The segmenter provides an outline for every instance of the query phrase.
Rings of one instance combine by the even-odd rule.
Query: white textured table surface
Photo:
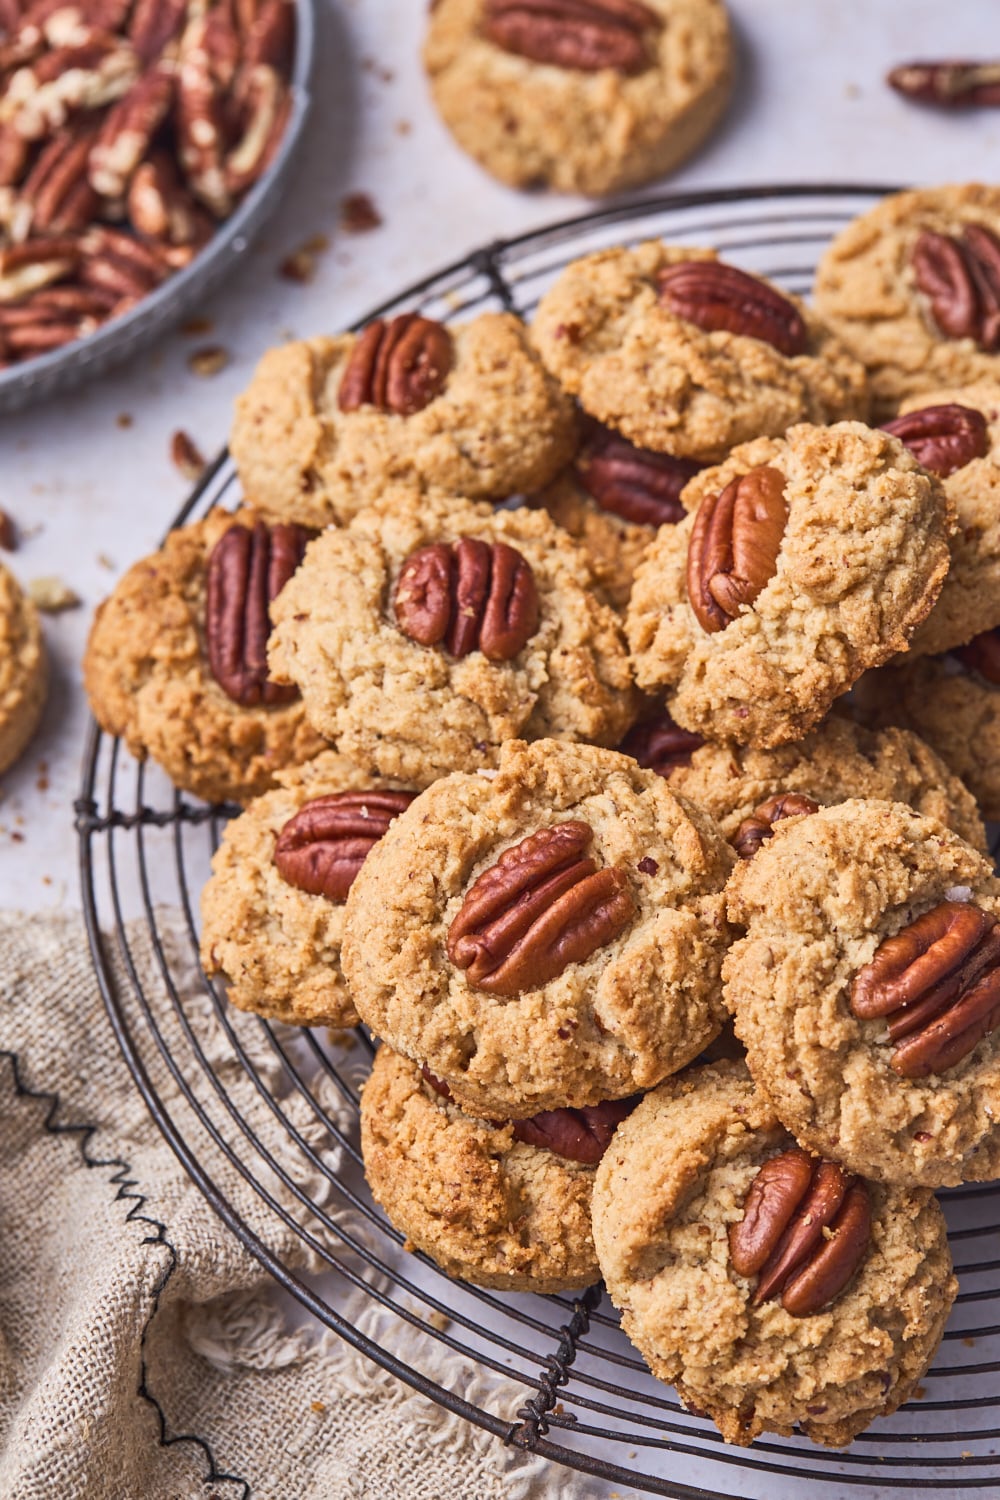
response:
[[[23,579],[58,574],[81,595],[83,607],[45,622],[55,666],[55,686],[41,738],[0,789],[0,904],[33,909],[78,903],[72,814],[86,714],[77,668],[90,613],[121,571],[154,544],[184,497],[186,486],[168,459],[171,433],[184,428],[208,455],[225,443],[232,401],[266,346],[288,336],[335,330],[403,286],[492,238],[543,225],[586,206],[575,199],[517,195],[495,184],[453,146],[429,104],[418,59],[426,6],[418,0],[322,0],[315,112],[284,209],[228,288],[205,309],[215,328],[197,338],[178,334],[82,391],[0,420],[0,501],[27,534],[11,565]],[[678,188],[788,181],[926,182],[996,177],[1000,167],[1000,114],[979,112],[953,118],[903,104],[882,83],[888,66],[918,56],[984,55],[996,39],[994,0],[814,0],[732,0],[740,46],[740,82],[729,116],[717,136],[670,184]],[[276,275],[283,256],[317,233],[332,240],[310,285],[294,285]],[[338,231],[339,201],[352,189],[369,192],[383,217],[383,228],[353,237]],[[197,378],[186,365],[194,347],[220,343],[231,355],[229,367],[212,379]]]

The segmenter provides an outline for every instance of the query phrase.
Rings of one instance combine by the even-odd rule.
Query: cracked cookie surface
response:
[[[573,262],[543,296],[532,326],[532,337],[548,367],[589,414],[617,430],[635,444],[674,455],[717,462],[735,445],[762,435],[779,435],[796,422],[820,423],[868,416],[867,385],[863,367],[801,302],[788,297],[804,321],[807,338],[806,352],[789,357],[762,339],[723,330],[708,332],[670,311],[658,298],[656,274],[682,261],[716,261],[716,252],[647,242],[636,247],[607,249]]]
[[[752,1302],[755,1280],[738,1274],[730,1261],[728,1228],[742,1219],[747,1191],[763,1162],[795,1144],[740,1063],[690,1069],[651,1092],[618,1129],[597,1171],[593,1204],[595,1241],[603,1275],[627,1332],[656,1376],[675,1386],[686,1406],[707,1412],[729,1442],[746,1445],[765,1430],[788,1435],[796,1425],[816,1443],[838,1447],[907,1400],[932,1359],[957,1290],[941,1209],[929,1190],[869,1183],[872,1223],[868,1252],[846,1289],[830,1305],[807,1317],[792,1317],[778,1301]]]
[[[394,484],[447,490],[476,499],[499,499],[546,484],[570,458],[576,440],[573,409],[531,347],[524,325],[512,314],[487,314],[451,329],[453,363],[442,391],[420,410],[405,416],[367,404],[345,413],[338,406],[339,387],[359,336],[350,333],[289,343],[267,352],[258,366],[250,386],[238,399],[230,446],[249,502],[269,517],[316,527],[344,523]]]
[[[938,596],[949,565],[948,540],[954,524],[952,505],[939,484],[894,437],[854,422],[830,427],[796,426],[782,439],[760,439],[736,449],[721,466],[702,471],[684,488],[683,502],[694,509],[718,496],[733,480],[764,466],[783,475],[787,519],[772,574],[759,593],[723,629],[707,632],[692,608],[687,587],[688,548],[696,518],[660,530],[636,573],[625,625],[639,687],[665,690],[667,707],[680,726],[709,738],[768,747],[803,737],[864,671],[901,651]]]
[[[375,1198],[407,1240],[433,1258],[451,1276],[485,1286],[509,1290],[551,1292],[586,1287],[599,1278],[590,1222],[590,1204],[595,1168],[514,1139],[511,1123],[482,1120],[444,1099],[422,1078],[419,1066],[381,1045],[361,1101],[361,1142],[367,1180]]]
[[[751,860],[738,866],[727,888],[728,916],[747,933],[729,949],[723,968],[725,995],[757,1086],[767,1094],[781,1120],[803,1145],[871,1178],[934,1187],[994,1179],[1000,1172],[1000,1035],[988,1034],[954,1067],[918,1079],[895,1072],[885,1019],[860,1019],[849,1004],[852,981],[884,941],[945,900],[971,902],[994,916],[1000,915],[1000,883],[984,857],[942,826],[896,803],[853,800],[782,825]]]
[[[204,519],[171,532],[161,549],[131,567],[96,612],[83,661],[84,681],[93,712],[106,733],[123,737],[131,753],[141,760],[148,756],[164,768],[176,785],[208,801],[246,801],[273,786],[277,771],[316,756],[325,744],[308,724],[301,700],[273,706],[244,706],[232,700],[213,677],[207,658],[205,632],[208,560],[217,542],[235,523],[252,527],[257,517],[247,509],[234,514],[217,508]]]
[[[272,607],[271,671],[298,684],[314,727],[357,762],[421,787],[451,771],[493,767],[503,740],[555,737],[617,742],[634,716],[631,675],[618,616],[593,596],[590,570],[577,546],[545,514],[528,510],[498,511],[452,498],[397,494],[358,516],[345,530],[330,530],[310,544],[302,567]],[[423,646],[402,632],[393,613],[393,596],[403,563],[418,549],[464,537],[509,544],[530,564],[539,598],[539,627],[512,659],[489,661],[480,649],[457,659],[441,646]]]
[[[522,1118],[544,1110],[624,1098],[689,1062],[722,1028],[718,972],[728,932],[722,917],[721,889],[735,856],[706,815],[673,794],[660,777],[613,751],[549,741],[503,746],[497,772],[448,776],[425,791],[395,823],[369,857],[349,895],[342,962],[358,1011],[374,1032],[448,1084],[457,1101],[474,1112]],[[448,958],[448,934],[473,882],[529,834],[580,819],[594,831],[590,853],[600,868],[610,866],[622,874],[635,907],[631,922],[612,939],[539,986],[506,996],[486,992]]]
[[[628,75],[611,68],[592,71],[540,63],[502,48],[482,33],[485,0],[438,0],[431,12],[423,55],[436,107],[460,146],[496,177],[514,187],[546,187],[594,196],[614,192],[667,173],[692,154],[719,119],[731,91],[732,47],[726,10],[719,0],[644,0],[654,22],[646,38],[647,65]]]

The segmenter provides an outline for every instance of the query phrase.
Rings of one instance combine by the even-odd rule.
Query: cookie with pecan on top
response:
[[[572,455],[577,435],[572,407],[533,350],[521,320],[509,313],[487,313],[453,328],[416,313],[373,321],[362,331],[287,343],[266,353],[237,404],[230,444],[245,492],[264,515],[317,527],[344,523],[394,484],[447,490],[474,499],[499,500],[547,484]]]
[[[908,1399],[935,1355],[956,1290],[943,1215],[931,1191],[864,1180],[802,1150],[739,1062],[690,1069],[651,1092],[617,1131],[597,1171],[593,1201],[594,1237],[603,1276],[627,1332],[656,1376],[675,1386],[685,1406],[714,1420],[727,1442],[746,1445],[764,1431],[789,1435],[796,1426],[816,1443],[839,1447]]]
[[[746,934],[730,948],[723,966],[724,992],[753,1077],[768,1096],[779,1118],[804,1146],[878,1180],[932,1187],[995,1179],[1000,1173],[1000,887],[989,860],[948,830],[899,803],[854,799],[778,825],[753,858],[738,864],[727,889],[727,913]]]
[[[600,251],[570,263],[542,298],[532,325],[532,337],[546,364],[587,413],[642,447],[704,462],[721,460],[732,446],[762,435],[779,436],[796,421],[820,423],[868,416],[868,396],[864,367],[799,299],[789,296],[766,280],[719,261],[716,251],[651,242]]]
[[[733,51],[726,9],[720,0],[437,0],[431,11],[423,56],[436,106],[458,143],[492,174],[515,188],[550,187],[560,191],[599,196],[666,174],[693,153],[719,119],[731,93]]]
[[[318,754],[324,743],[308,724],[298,692],[270,679],[266,661],[270,601],[298,566],[308,535],[300,526],[266,525],[255,512],[214,509],[202,520],[171,532],[161,549],[131,567],[96,612],[83,663],[84,682],[95,718],[107,733],[121,736],[136,758],[158,761],[178,786],[208,800],[245,802],[273,786],[277,772]]]
[[[496,772],[447,776],[429,788],[399,817],[366,861],[348,897],[342,962],[359,1013],[373,1031],[447,1084],[458,1102],[473,1113],[517,1118],[567,1106],[577,1108],[624,1097],[648,1087],[693,1059],[721,1028],[719,970],[728,932],[722,917],[721,890],[735,857],[710,819],[630,758],[590,746],[543,741],[503,745]]]
[[[636,574],[625,623],[639,687],[665,691],[667,709],[681,726],[710,738],[767,748],[801,738],[868,667],[883,663],[907,642],[936,599],[948,568],[954,510],[939,481],[924,471],[898,439],[855,422],[827,427],[797,425],[781,439],[763,438],[735,449],[725,463],[696,475],[683,494],[693,513],[677,527],[661,529]]]
[[[834,240],[820,261],[815,282],[815,309],[869,373],[876,415],[880,420],[892,416],[904,400],[936,389],[997,381],[1000,356],[1000,187],[976,183],[915,189],[890,196],[847,226]]]

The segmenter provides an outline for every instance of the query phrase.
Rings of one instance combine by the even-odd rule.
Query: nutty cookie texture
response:
[[[450,1276],[505,1290],[549,1292],[586,1287],[599,1279],[589,1217],[595,1165],[567,1159],[546,1148],[516,1139],[512,1122],[485,1120],[466,1113],[422,1078],[419,1066],[382,1045],[363,1091],[361,1106],[361,1143],[367,1180],[376,1201],[412,1245],[430,1255]]]
[[[253,511],[228,512],[216,508],[203,520],[171,532],[162,549],[131,567],[96,613],[83,664],[85,685],[95,717],[107,733],[122,736],[133,756],[158,761],[178,786],[209,801],[247,801],[273,786],[277,772],[315,756],[325,745],[308,724],[300,698],[268,679],[264,652],[268,629],[268,598],[296,563],[304,539],[297,528],[266,528]]]
[[[732,47],[727,14],[721,0],[587,0],[586,5],[520,0],[438,0],[431,12],[423,55],[437,109],[460,145],[494,176],[514,187],[550,187],[560,191],[596,195],[612,193],[667,173],[692,154],[717,122],[729,98],[733,70]]]
[[[10,768],[22,755],[37,729],[46,701],[48,682],[48,663],[37,609],[8,570],[0,564],[0,774]]]
[[[309,546],[304,565],[273,607],[270,663],[278,678],[298,683],[312,724],[352,759],[420,787],[450,771],[493,767],[504,739],[566,737],[615,743],[634,717],[630,669],[617,615],[593,596],[590,570],[576,546],[545,514],[525,510],[501,511],[451,498],[397,493],[360,515],[344,530],[329,530]]]
[[[951,540],[951,566],[936,605],[910,641],[910,654],[937,654],[958,646],[1000,623],[1000,363],[998,359],[997,380],[966,387],[930,391],[904,402],[899,417],[886,424],[929,471],[938,475],[956,510],[958,526]]]
[[[868,370],[876,413],[880,419],[891,416],[903,400],[923,392],[997,380],[1000,334],[995,315],[1000,287],[1000,187],[967,184],[913,190],[889,196],[837,235],[818,266],[814,299],[817,312]]]
[[[914,733],[896,728],[872,730],[833,716],[799,742],[767,750],[708,744],[694,750],[688,763],[668,771],[670,787],[708,811],[731,841],[745,820],[770,799],[786,793],[807,795],[823,806],[861,797],[906,803],[923,816],[936,819],[983,853],[987,852],[986,834],[973,796],[936,753]]]
[[[918,733],[973,794],[985,819],[1000,820],[1000,630],[991,630],[945,656],[908,661],[905,657],[880,671],[866,675],[857,686],[858,712],[867,723],[905,725]]]
[[[374,777],[331,749],[302,765],[277,774],[278,787],[251,802],[243,813],[227,825],[212,862],[212,875],[202,892],[201,960],[206,972],[225,975],[229,1000],[236,1007],[295,1025],[349,1027],[358,1021],[339,962],[346,897],[350,882],[371,846],[414,795],[401,785]]]
[[[445,1082],[463,1108],[488,1115],[522,1117],[565,1106],[581,1107],[630,1095],[689,1062],[722,1027],[719,970],[728,932],[722,916],[722,889],[734,854],[705,814],[671,793],[662,779],[615,752],[549,741],[503,746],[497,772],[448,776],[425,791],[397,821],[363,866],[348,899],[342,963],[359,1013],[374,1032]]]
[[[490,313],[454,329],[412,314],[370,324],[362,333],[288,343],[265,354],[247,391],[238,399],[230,446],[246,493],[262,514],[318,527],[345,522],[395,482],[447,490],[477,499],[499,499],[546,484],[571,457],[576,438],[573,409],[532,349],[522,322],[513,315]]]
[[[985,858],[941,825],[893,802],[852,800],[776,826],[772,837],[734,873],[727,890],[728,916],[747,933],[729,951],[723,968],[725,994],[753,1076],[783,1122],[803,1145],[878,1180],[934,1187],[1000,1176],[1000,1036],[990,1029],[1000,1017],[1000,884]]]
[[[820,423],[868,416],[867,385],[863,367],[803,304],[764,281],[720,263],[714,251],[646,242],[634,248],[617,247],[572,262],[540,301],[531,335],[548,367],[588,413],[643,447],[704,461],[719,461],[734,445],[762,435],[778,436],[797,421]]]
[[[769,747],[802,737],[865,670],[901,651],[936,599],[949,566],[948,540],[954,525],[953,507],[937,479],[926,473],[897,439],[856,422],[829,427],[795,426],[781,439],[760,438],[735,450],[723,465],[699,473],[684,490],[684,502],[696,512],[676,528],[661,528],[636,574],[625,623],[639,687],[665,690],[667,707],[679,724],[708,738]]]
[[[807,1285],[824,1279],[831,1290],[830,1266],[853,1230],[847,1216],[867,1204],[867,1226],[856,1224],[846,1283],[817,1311],[789,1311],[799,1300],[767,1290],[768,1264],[748,1271],[747,1243],[781,1227],[772,1221],[782,1185],[771,1180],[769,1200],[754,1202],[757,1177],[791,1165],[818,1184],[838,1174],[798,1149],[740,1063],[693,1068],[653,1090],[618,1129],[597,1172],[593,1199],[594,1237],[601,1269],[625,1329],[656,1376],[674,1385],[686,1406],[709,1414],[728,1442],[745,1445],[765,1431],[789,1435],[796,1426],[817,1444],[843,1447],[879,1416],[890,1414],[907,1400],[932,1360],[957,1291],[942,1212],[930,1190],[856,1180],[845,1188],[843,1218],[833,1217],[806,1263]],[[786,1195],[781,1218],[801,1221],[809,1200]]]

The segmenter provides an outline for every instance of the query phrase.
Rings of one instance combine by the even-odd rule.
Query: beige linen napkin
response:
[[[269,1277],[219,1220],[160,1136],[121,1058],[101,1002],[80,919],[0,914],[0,1492],[4,1500],[243,1500],[533,1500],[537,1496],[587,1496],[608,1491],[540,1459],[526,1458],[415,1393],[335,1337],[288,1324]],[[365,1330],[445,1384],[455,1358],[361,1293],[346,1309]],[[297,1236],[275,1239],[274,1220],[222,1155],[199,1148],[220,1187],[288,1263],[311,1269]],[[276,1133],[272,1118],[233,1059],[212,1058],[229,1094],[260,1131]],[[525,1388],[483,1376],[462,1394],[512,1416],[525,1397]],[[130,932],[144,987],[160,983],[144,931]],[[331,1160],[331,1141],[306,1111],[296,1123],[323,1159]],[[192,973],[185,1008],[197,1033],[200,995]],[[253,1018],[233,1017],[248,1051],[255,1045]],[[182,976],[187,945],[179,939],[167,958]],[[165,1072],[153,1080],[173,1106],[178,1094]],[[261,1054],[260,1071],[276,1065]]]

